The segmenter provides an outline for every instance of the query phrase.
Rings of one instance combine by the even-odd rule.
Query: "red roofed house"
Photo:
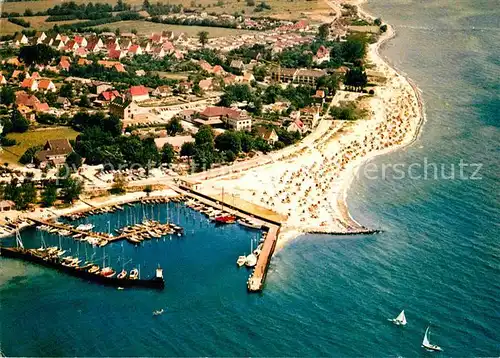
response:
[[[20,87],[31,91],[36,91],[38,88],[38,84],[37,80],[29,78],[27,78],[23,80]]]
[[[144,53],[143,52],[141,46],[137,44],[133,44],[135,45],[131,45],[128,50],[128,55],[132,55],[132,56],[136,55],[140,55]]]
[[[303,123],[303,122],[298,119],[295,120],[295,121],[290,124],[287,128],[287,131],[290,132],[297,132],[297,131],[302,134],[303,133],[307,130],[306,129]]]
[[[4,76],[2,76],[4,75],[0,73],[0,85],[3,85],[7,83],[7,82]]]
[[[96,37],[92,38],[88,41],[86,48],[89,52],[91,52],[95,53],[100,51],[100,50],[104,45],[101,39]]]
[[[330,51],[325,46],[321,45],[317,51],[315,56],[313,57],[313,61],[317,64],[322,64],[320,63],[325,62],[330,60]]]
[[[207,107],[203,111],[199,113],[199,119],[195,119],[195,122],[201,124],[215,125],[223,123],[236,130],[251,130],[252,121],[246,112],[230,108],[224,107]]]
[[[201,90],[205,91],[213,89],[213,82],[211,78],[207,79],[201,80],[199,82],[199,86]]]
[[[91,62],[93,61],[89,60],[83,58],[80,58],[77,63],[77,64],[81,66],[85,66],[91,64],[93,63]]]
[[[119,50],[115,50],[111,49],[108,53],[108,58],[111,59],[115,60],[119,60],[126,56],[126,53],[123,51]]]
[[[126,95],[127,99],[128,99],[132,101],[144,101],[149,99],[149,95],[148,90],[147,88],[141,85],[139,86],[133,86],[128,90]]]
[[[162,35],[157,33],[153,33],[151,37],[150,38],[151,41],[155,43],[160,43],[164,40],[163,39]]]
[[[82,47],[86,47],[88,43],[87,42],[86,38],[81,36],[76,36],[75,35],[74,40],[78,45]]]
[[[203,60],[199,61],[199,66],[200,66],[202,70],[204,70],[208,72],[212,72],[213,69],[211,65],[207,62]]]
[[[109,102],[110,101],[114,100],[115,98],[120,96],[119,92],[116,90],[109,90],[111,91],[107,91],[101,92],[99,96],[98,95],[98,99]]]
[[[33,72],[31,76],[30,77],[30,78],[35,79],[40,79],[41,77],[39,73],[35,71],[36,72]]]
[[[163,58],[165,55],[165,50],[160,46],[153,48],[152,52],[156,57]]]
[[[46,103],[36,103],[34,106],[34,108],[35,112],[39,113],[40,112],[44,113],[49,111],[49,105]]]
[[[224,74],[225,72],[223,68],[219,65],[214,65],[212,69],[212,73],[219,75]]]
[[[61,59],[61,60],[58,65],[59,69],[63,70],[68,71],[70,67],[70,65],[69,61]]]
[[[121,63],[117,63],[113,65],[113,68],[118,72],[122,72],[122,73],[126,72],[125,68],[124,67]]]
[[[85,57],[87,56],[88,52],[84,47],[81,47],[77,49],[74,53],[76,56]]]
[[[15,93],[16,97],[16,105],[19,106],[24,106],[34,108],[35,104],[40,103],[39,99],[35,96],[27,93],[23,91],[18,91]]]
[[[55,92],[56,90],[56,88],[53,82],[49,79],[43,79],[39,81],[38,86],[38,90],[40,90],[46,92]]]
[[[79,45],[73,40],[67,43],[64,48],[65,51],[72,51],[70,52],[77,50],[79,47]]]

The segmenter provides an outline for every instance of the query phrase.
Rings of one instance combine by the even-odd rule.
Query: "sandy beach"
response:
[[[384,154],[412,143],[417,136],[424,118],[423,105],[416,87],[406,78],[389,65],[379,54],[379,47],[395,35],[393,28],[388,25],[388,30],[379,38],[378,42],[369,46],[367,53],[367,64],[386,81],[375,87],[375,96],[367,96],[362,101],[363,105],[368,107],[369,118],[352,122],[322,119],[312,139],[308,136],[299,144],[274,154],[272,163],[233,174],[210,179],[203,183],[203,191],[215,194],[223,189],[227,193],[270,209],[284,215],[288,218],[282,227],[278,247],[282,247],[288,241],[306,232],[349,233],[364,228],[350,216],[346,203],[349,186],[363,163],[376,156]],[[342,100],[347,93],[339,90],[334,101]],[[372,17],[365,12],[361,11],[362,16]]]

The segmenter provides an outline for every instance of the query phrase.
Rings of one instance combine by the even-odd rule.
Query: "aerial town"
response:
[[[115,212],[134,202],[158,204],[172,200],[185,201],[187,206],[203,213],[215,222],[264,229],[265,233],[256,249],[258,257],[241,256],[237,262],[255,268],[247,283],[250,291],[261,291],[270,259],[277,245],[306,232],[346,234],[377,233],[350,218],[343,196],[351,177],[351,167],[370,153],[377,153],[405,143],[419,122],[419,103],[410,85],[375,55],[379,44],[392,35],[382,20],[362,15],[354,5],[331,2],[329,17],[282,19],[278,17],[220,13],[214,15],[201,9],[165,4],[152,5],[146,0],[138,10],[119,0],[116,5],[66,2],[43,11],[45,22],[57,22],[50,30],[23,30],[2,36],[0,49],[1,193],[1,236],[15,236],[23,256],[41,263],[39,253],[23,252],[18,229],[31,226],[103,247],[124,237],[132,243],[177,232],[167,216],[165,224],[144,214],[142,222],[132,222],[132,232],[125,233],[123,227],[116,228],[117,237],[109,227],[106,233],[81,231],[92,223],[75,226],[59,219],[78,220],[93,215]],[[132,20],[161,27],[150,33],[95,26],[114,22]],[[59,251],[41,253],[58,268],[66,267],[52,254],[65,251],[60,246]],[[23,26],[18,14],[6,13],[7,21]],[[269,11],[271,6],[263,2],[254,6],[257,13]],[[179,30],[192,27],[211,31],[183,32]],[[245,31],[220,35],[212,30]]]

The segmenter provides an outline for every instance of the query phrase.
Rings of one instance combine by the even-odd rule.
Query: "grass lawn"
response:
[[[170,72],[156,71],[152,71],[153,74],[157,74],[160,78],[166,78],[176,80],[187,80],[189,75],[189,73],[183,72]]]
[[[47,140],[66,138],[71,140],[76,138],[79,133],[69,127],[59,127],[57,128],[51,128],[34,130],[30,130],[24,133],[11,133],[6,136],[9,138],[14,139],[18,142],[15,146],[9,147],[4,147],[2,152],[0,154],[0,163],[8,162],[12,164],[19,164],[17,162],[20,156],[29,148],[36,145],[44,145]]]
[[[10,22],[6,19],[1,17],[0,22],[0,35],[9,34],[13,33],[17,31],[21,32],[24,28],[23,27],[16,24],[14,24]]]
[[[223,0],[224,6],[216,6],[218,0],[194,0],[197,6],[200,5],[208,12],[227,13],[231,14],[235,12],[244,10],[246,15],[259,16],[269,16],[271,15],[293,19],[299,18],[310,12],[314,12],[318,10],[331,11],[325,0],[265,0],[271,6],[271,10],[267,10],[262,12],[255,12],[253,7],[247,6],[245,0]],[[68,1],[68,0],[54,2],[53,0],[42,0],[38,1],[6,2],[2,3],[2,8],[3,12],[16,12],[23,14],[25,10],[29,8],[34,12],[46,10],[57,4]],[[139,10],[144,0],[127,0],[126,3],[132,5],[132,9]],[[182,4],[188,8],[191,3],[186,0],[169,0],[168,2],[172,4]],[[116,4],[116,0],[93,0],[94,3],[105,3]],[[76,4],[88,3],[88,0],[73,0]],[[260,0],[255,3],[260,4]]]
[[[176,32],[184,32],[190,37],[196,37],[200,31],[207,31],[210,38],[243,34],[253,32],[249,30],[234,29],[211,27],[193,26],[173,25],[163,24],[146,21],[136,20],[138,21],[124,21],[113,23],[100,25],[96,28],[108,28],[114,31],[117,27],[123,32],[128,32],[132,29],[136,29],[139,35],[150,35],[154,32],[160,32],[164,30],[168,30]]]
[[[73,20],[53,22],[44,22],[49,16],[31,16],[27,17],[20,17],[29,22],[30,26],[29,30],[47,30],[51,28],[56,24],[61,25],[74,23],[79,22],[84,20]],[[24,29],[24,28],[18,25],[12,23],[7,20],[2,18],[0,21],[0,35],[11,34]]]

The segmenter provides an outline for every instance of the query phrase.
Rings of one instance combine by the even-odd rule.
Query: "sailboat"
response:
[[[422,347],[428,350],[433,351],[442,351],[441,347],[437,346],[438,345],[431,344],[428,338],[430,335],[429,330],[430,332],[430,327],[427,327],[426,331],[425,332],[422,344]]]
[[[396,318],[392,319],[387,319],[397,325],[400,325],[405,326],[407,323],[404,311],[403,309],[401,312]]]

